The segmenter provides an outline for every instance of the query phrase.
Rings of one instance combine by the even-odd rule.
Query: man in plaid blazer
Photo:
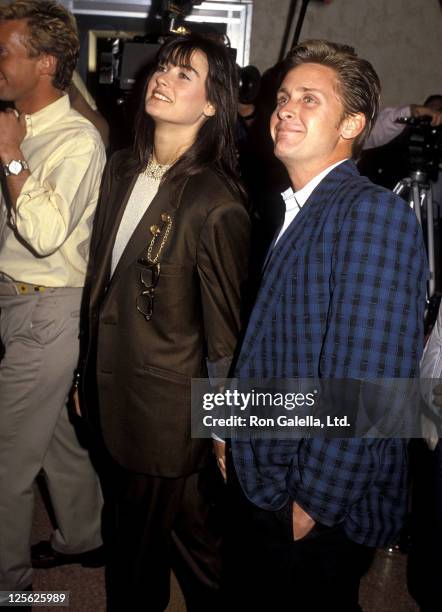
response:
[[[275,154],[287,168],[293,188],[283,194],[287,206],[285,222],[269,252],[262,278],[262,283],[238,359],[236,373],[239,378],[415,378],[423,345],[423,312],[425,303],[426,259],[420,228],[413,212],[403,200],[359,175],[351,158],[357,155],[376,117],[380,82],[370,63],[357,57],[351,48],[324,41],[306,41],[291,52],[270,124]],[[329,439],[316,437],[298,440],[238,439],[232,441],[233,460],[240,485],[251,504],[250,565],[253,569],[257,608],[285,610],[289,601],[296,601],[296,610],[358,610],[358,584],[369,557],[370,548],[387,544],[398,533],[406,510],[406,449],[404,440],[382,439]],[[222,466],[222,447],[218,443],[217,456]]]

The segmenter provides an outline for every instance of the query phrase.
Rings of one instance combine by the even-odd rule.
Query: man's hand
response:
[[[315,521],[311,518],[309,514],[302,509],[295,501],[292,508],[292,515],[293,537],[295,541],[299,540],[306,536],[311,530],[315,526]]]
[[[19,116],[15,110],[8,109],[4,112],[0,112],[0,161],[4,166],[13,160],[23,160],[24,156],[20,147],[23,140],[26,134],[26,123],[24,114]],[[9,197],[10,203],[14,210],[23,187],[30,174],[30,170],[23,170],[17,175],[9,175],[6,180],[9,193]]]
[[[0,158],[4,164],[8,163],[13,159],[21,159],[23,156],[20,150],[21,144],[26,134],[26,127],[25,116],[23,115],[18,116],[15,110],[11,109],[7,109],[6,111],[0,113]]]
[[[226,446],[225,442],[221,442],[217,440],[213,440],[213,447],[218,466],[225,482],[227,480],[226,463]]]
[[[442,125],[442,112],[436,111],[429,107],[418,105],[411,105],[410,107],[411,111],[411,115],[414,117],[429,116],[431,119],[431,126],[438,126]]]

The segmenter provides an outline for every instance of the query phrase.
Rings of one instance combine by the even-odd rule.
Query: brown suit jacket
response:
[[[105,173],[92,237],[90,265],[84,294],[81,362],[83,368],[81,401],[90,421],[99,425],[107,449],[119,464],[133,471],[166,477],[184,476],[200,469],[206,461],[211,441],[191,439],[190,385],[192,377],[207,377],[207,361],[214,366],[216,374],[223,377],[234,352],[240,328],[240,303],[241,289],[247,273],[249,242],[249,218],[244,206],[229,190],[220,177],[210,170],[184,180],[178,192],[163,184],[130,239],[110,280],[110,266],[113,247],[118,227],[137,178],[118,178],[116,173],[125,152],[118,152],[110,161]],[[136,310],[136,299],[143,289],[140,280],[141,266],[137,260],[145,253],[152,236],[150,226],[159,223],[163,212],[171,214],[173,225],[160,257],[161,272],[155,291],[153,316],[149,322]]]

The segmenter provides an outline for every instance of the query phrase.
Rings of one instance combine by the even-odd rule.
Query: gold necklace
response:
[[[153,161],[153,157],[150,157],[146,167],[143,172],[146,177],[151,178],[157,181],[160,181],[165,173],[171,166],[171,164],[167,165],[162,165],[158,164]]]

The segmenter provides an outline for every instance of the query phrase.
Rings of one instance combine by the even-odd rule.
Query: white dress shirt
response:
[[[283,225],[274,244],[274,247],[294,219],[314,190],[328,173],[344,161],[347,161],[344,159],[332,164],[312,179],[301,189],[295,192],[291,187],[281,194],[284,200],[286,208],[285,216]]]

